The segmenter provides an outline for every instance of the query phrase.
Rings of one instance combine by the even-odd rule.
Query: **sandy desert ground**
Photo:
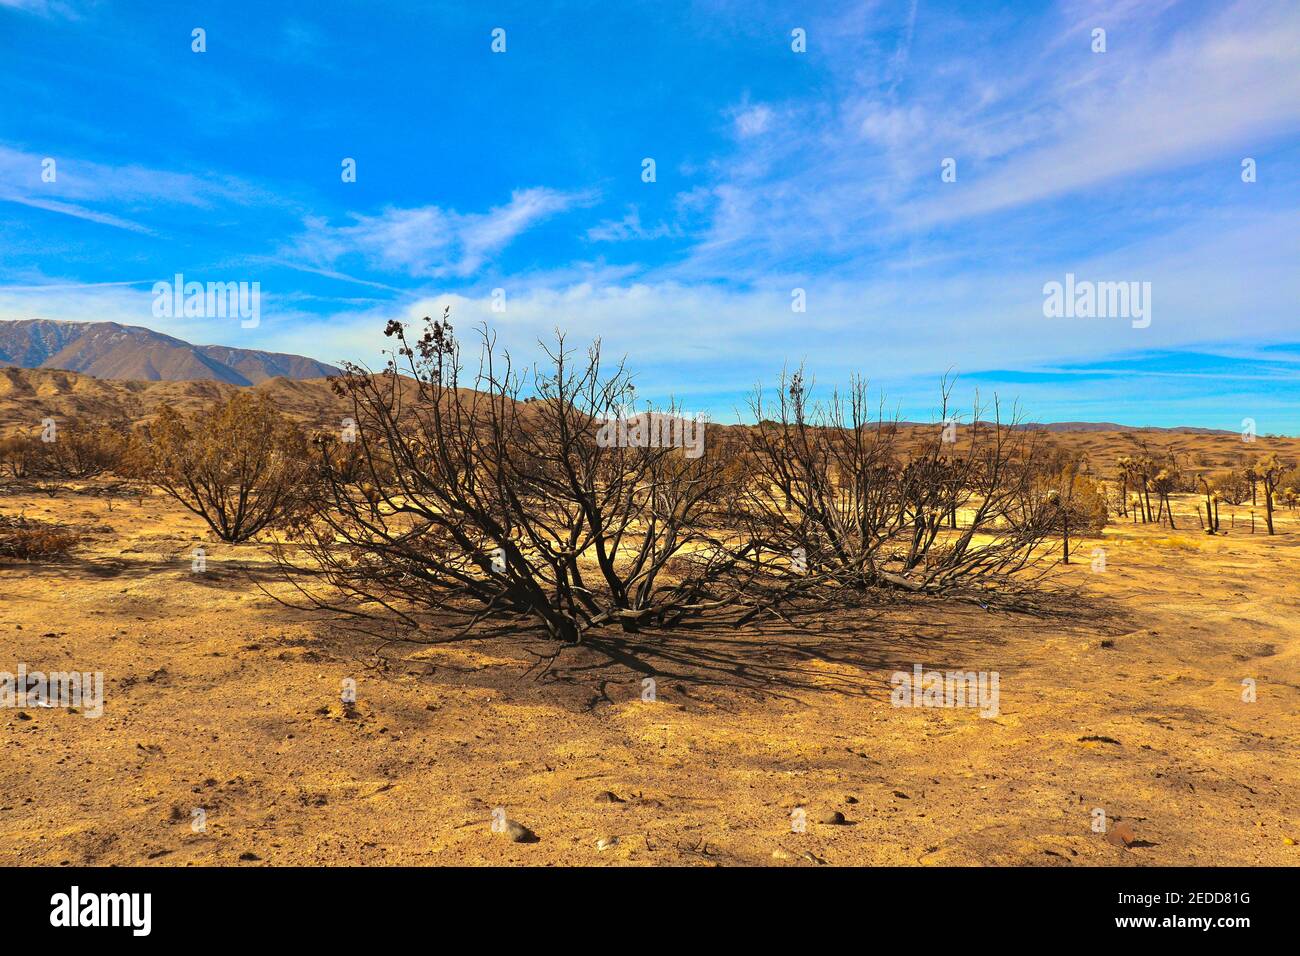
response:
[[[658,638],[565,652],[543,674],[541,642],[463,640],[439,645],[384,644],[274,602],[253,583],[283,594],[263,546],[214,544],[200,522],[163,496],[110,500],[88,486],[50,498],[34,490],[0,497],[0,509],[76,524],[85,544],[64,564],[0,564],[1,669],[103,671],[106,687],[101,719],[58,708],[0,709],[7,761],[0,792],[0,864],[373,864],[994,865],[1296,864],[1300,859],[1300,519],[1284,511],[1276,538],[1238,526],[1223,538],[1202,535],[1189,500],[1178,502],[1185,532],[1115,523],[1054,578],[1074,593],[1047,616],[995,611],[971,603],[902,601],[882,610],[848,609],[804,624]],[[914,666],[1000,673],[1000,714],[986,719],[973,709],[891,707],[890,674]],[[535,831],[537,842],[515,843],[489,827],[495,807]],[[1133,830],[1126,848],[1092,831],[1094,808]],[[357,681],[357,706],[341,703],[343,679]],[[642,677],[656,677],[657,701],[641,701]],[[204,546],[207,571],[191,571],[191,552]],[[1257,681],[1257,701],[1243,702],[1242,680]],[[805,832],[791,830],[796,808],[806,810]],[[1105,548],[1105,571],[1089,560],[1095,547]],[[206,830],[194,832],[194,809],[206,813]],[[844,823],[819,822],[838,810]]]

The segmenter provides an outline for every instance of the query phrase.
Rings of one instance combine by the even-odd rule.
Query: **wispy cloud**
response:
[[[106,213],[97,212],[78,205],[50,199],[41,199],[10,195],[0,190],[0,201],[12,202],[29,207],[43,210],[143,234],[153,234],[149,228],[141,224]]]
[[[232,177],[216,176],[207,177],[132,164],[120,165],[103,164],[73,156],[47,156],[0,145],[0,200],[144,234],[154,234],[155,229],[124,213],[147,213],[160,205],[210,209],[222,203],[244,203],[256,197],[258,190]]]
[[[1141,18],[1132,4],[1078,5],[1048,16],[1043,26],[986,48],[951,50],[988,27],[922,11],[898,26],[898,51],[874,65],[846,56],[833,67],[838,79],[811,95],[757,108],[744,101],[731,112],[736,134],[733,153],[713,160],[706,195],[710,221],[691,257],[701,274],[722,269],[756,274],[802,265],[814,249],[825,265],[871,262],[882,249],[917,236],[928,246],[944,240],[929,233],[976,217],[1031,208],[1075,194],[1106,195],[1098,191],[1145,176],[1165,176],[1215,160],[1223,162],[1224,182],[1233,182],[1240,158],[1300,129],[1300,6],[1268,0],[1233,6],[1198,19],[1167,5],[1143,5]],[[1091,52],[1089,28],[1110,25],[1107,53]],[[951,156],[958,165],[957,183],[940,185],[940,162]],[[899,70],[929,70],[927,83],[899,86]],[[1197,198],[1213,205],[1223,197],[1213,194]]]
[[[594,242],[624,242],[634,240],[644,241],[665,238],[677,238],[684,234],[680,226],[661,221],[655,226],[647,227],[642,224],[639,211],[636,206],[630,206],[624,216],[618,220],[606,219],[587,230],[587,240]]]
[[[461,213],[434,205],[413,208],[387,207],[377,215],[351,214],[351,225],[333,226],[324,217],[308,217],[305,230],[294,239],[284,251],[284,256],[323,267],[355,256],[371,267],[390,274],[401,273],[417,278],[470,277],[519,236],[550,217],[591,200],[591,194],[537,187],[515,191],[508,202],[483,213]]]
[[[734,120],[737,135],[742,138],[746,138],[760,134],[766,131],[771,124],[774,115],[772,109],[763,103],[738,109]]]
[[[56,0],[0,0],[0,8],[7,8],[49,17],[75,18],[77,14],[75,7],[69,3]]]
[[[1292,4],[1238,3],[1207,22],[1186,27],[1156,43],[1140,33],[1118,33],[1106,54],[1086,53],[1100,63],[1086,87],[1057,73],[1050,79],[1051,117],[1044,110],[1015,155],[970,179],[968,188],[929,202],[915,220],[917,226],[975,215],[1046,199],[1125,176],[1168,172],[1217,156],[1233,159],[1232,152],[1261,147],[1280,136],[1300,132],[1300,8]],[[953,151],[964,149],[973,137],[952,144]]]
[[[344,66],[321,51],[349,29],[349,16],[326,5],[271,20],[261,40],[233,43],[240,16],[212,14],[212,54],[192,56],[181,33],[88,4],[104,34],[46,82],[40,79],[71,39],[29,13],[55,16],[56,2],[0,0],[5,22],[27,36],[0,78],[17,103],[0,154],[0,274],[25,285],[0,287],[0,314],[73,318],[122,316],[149,325],[147,291],[99,284],[155,272],[262,280],[266,305],[258,345],[335,359],[373,355],[377,330],[393,315],[416,319],[451,303],[458,330],[485,320],[522,351],[560,325],[577,341],[599,335],[663,390],[726,401],[786,362],[805,358],[830,381],[855,370],[908,387],[955,367],[1080,410],[1104,403],[1122,374],[1092,375],[1108,356],[1142,351],[1159,357],[1133,366],[1125,402],[1175,395],[1163,382],[1205,381],[1208,365],[1175,374],[1170,355],[1207,346],[1255,350],[1294,339],[1300,204],[1300,9],[1287,0],[1207,4],[1154,0],[1060,0],[1053,4],[973,5],[954,0],[814,3],[796,15],[772,0],[716,0],[643,21],[646,44],[620,49],[626,25],[590,19],[581,4],[561,2],[544,20],[518,15],[509,53],[484,68],[482,43],[461,43],[464,15],[431,6],[420,14],[375,13]],[[1152,282],[1153,325],[1045,320],[1041,288],[1069,271],[1085,279]],[[570,17],[593,30],[590,75],[541,56],[538,33]],[[340,189],[339,156],[382,156],[386,174]],[[250,344],[241,332],[179,328],[170,333]],[[74,289],[39,284],[49,264],[88,285]],[[41,151],[64,149],[55,183],[41,180]],[[409,124],[413,103],[438,102],[438,124]],[[451,37],[431,70],[419,46],[428,35]],[[363,75],[350,67],[383,50],[385,70]],[[1259,182],[1240,182],[1240,158],[1259,158]],[[660,181],[642,182],[638,161],[656,156]],[[807,53],[789,50],[789,29],[807,27]],[[122,106],[122,128],[99,121],[104,105]],[[641,55],[655,57],[655,84],[645,86]],[[1094,28],[1107,29],[1108,51],[1091,52]],[[954,158],[958,180],[941,182],[940,163]],[[491,309],[494,287],[506,289],[506,312]],[[806,296],[807,312],[791,311],[793,289]],[[249,124],[257,124],[257,149],[243,148]],[[1243,364],[1233,381],[1257,381]]]

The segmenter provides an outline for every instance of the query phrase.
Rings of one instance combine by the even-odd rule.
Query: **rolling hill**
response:
[[[164,404],[189,415],[226,400],[242,387],[248,387],[267,396],[282,412],[310,430],[335,430],[344,417],[354,415],[350,401],[335,394],[327,378],[292,379],[280,376],[241,387],[224,381],[153,381],[109,380],[57,369],[0,368],[0,437],[20,431],[35,432],[47,415],[64,422],[68,419],[149,422]],[[1243,444],[1240,434],[1195,428],[1135,428],[1114,423],[1061,423],[1023,426],[1050,431],[1050,444],[1086,455],[1095,470],[1111,469],[1117,456],[1149,452],[1174,454],[1194,468],[1232,467],[1267,451],[1276,451],[1288,460],[1300,458],[1300,438],[1261,437],[1255,445]],[[900,423],[902,429],[929,436],[934,425]],[[742,426],[719,424],[726,431]]]
[[[149,421],[164,404],[190,414],[225,400],[242,387],[267,395],[286,415],[312,429],[332,429],[351,412],[351,404],[334,393],[327,379],[341,370],[302,356],[218,346],[198,346],[143,328],[108,322],[0,321],[0,435],[38,427],[43,418]],[[1105,422],[1030,423],[1019,426],[1052,433],[1053,442],[1086,454],[1098,465],[1145,445],[1208,466],[1234,464],[1263,447],[1244,446],[1238,433],[1196,427],[1144,428]],[[1300,439],[1277,439],[1268,446],[1289,455],[1300,452]],[[900,421],[900,428],[928,432],[934,425]]]
[[[189,415],[225,401],[242,387],[248,387],[270,398],[283,413],[306,426],[325,428],[335,427],[351,406],[332,392],[327,379],[297,380],[279,377],[264,380],[254,386],[240,386],[222,381],[137,381],[104,379],[57,369],[0,368],[0,435],[38,428],[42,419],[48,416],[60,420],[125,421],[133,423],[149,421],[164,404]]]

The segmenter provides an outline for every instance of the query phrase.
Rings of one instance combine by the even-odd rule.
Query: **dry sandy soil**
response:
[[[544,672],[541,642],[464,640],[427,646],[382,643],[273,602],[253,582],[281,594],[264,547],[213,544],[200,522],[160,495],[110,502],[87,488],[50,498],[37,492],[0,495],[0,510],[77,524],[86,542],[63,564],[0,564],[0,669],[103,671],[107,698],[101,719],[58,708],[0,709],[7,767],[0,784],[0,864],[560,864],[979,865],[1293,864],[1300,860],[1300,585],[1300,520],[1284,513],[1278,536],[1200,533],[1189,501],[1179,502],[1183,531],[1114,524],[1055,579],[1075,592],[1048,615],[1002,612],[962,602],[902,602],[881,610],[848,609],[795,626],[674,636],[565,652]],[[973,709],[891,707],[889,675],[916,665],[1000,673],[1000,714],[986,719]],[[1137,842],[1123,848],[1092,831],[1094,807],[1132,828]],[[537,842],[515,844],[489,827],[496,806],[537,833]],[[357,707],[340,702],[343,679],[357,681]],[[208,570],[192,573],[190,553],[202,542]],[[644,675],[656,676],[657,701],[640,700]],[[794,809],[806,808],[806,832],[791,832]],[[1257,681],[1257,702],[1242,701],[1244,678]],[[193,832],[193,809],[206,811],[206,831]],[[1092,569],[1094,547],[1105,548],[1105,571]],[[837,810],[844,824],[818,822]]]

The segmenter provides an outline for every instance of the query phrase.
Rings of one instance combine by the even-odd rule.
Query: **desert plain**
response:
[[[294,590],[276,573],[267,542],[221,544],[198,519],[158,492],[124,493],[108,481],[86,481],[53,492],[15,486],[0,492],[0,511],[64,523],[80,532],[81,544],[65,561],[0,563],[1,669],[102,671],[105,684],[103,716],[49,707],[0,708],[7,771],[0,786],[0,862],[9,865],[527,864],[532,865],[1296,865],[1300,849],[1300,516],[1280,510],[1275,537],[1249,531],[1248,506],[1222,515],[1227,535],[1207,536],[1197,525],[1195,496],[1174,496],[1178,531],[1114,517],[1100,537],[1074,542],[1074,559],[1048,575],[1051,599],[1021,611],[971,601],[907,598],[733,630],[611,637],[560,651],[541,639],[364,634],[290,605]],[[1001,700],[995,717],[971,708],[893,707],[891,674],[923,668],[998,673]],[[536,839],[518,843],[493,830],[494,813],[527,826]],[[1152,441],[1226,444],[1232,439],[1165,435]],[[1094,461],[1117,438],[1086,433]],[[355,681],[356,704],[343,701],[345,681]]]

